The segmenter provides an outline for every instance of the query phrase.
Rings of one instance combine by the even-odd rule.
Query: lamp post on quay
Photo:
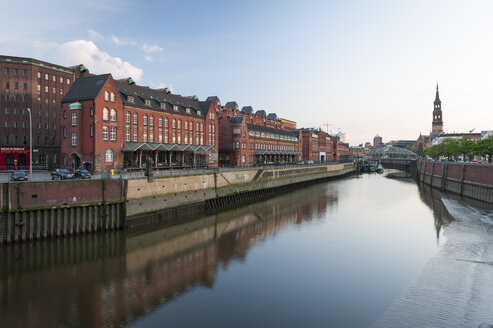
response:
[[[30,163],[29,167],[30,171],[30,181],[32,181],[32,126],[31,109],[29,108],[27,108],[28,113],[29,113],[30,131],[30,136],[29,140],[30,142],[29,153]]]

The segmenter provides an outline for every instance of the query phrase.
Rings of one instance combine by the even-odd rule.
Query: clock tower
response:
[[[439,97],[439,92],[438,85],[437,83],[436,92],[436,97],[434,102],[434,106],[432,124],[432,130],[431,135],[438,135],[443,134],[443,123],[442,116],[441,101]]]

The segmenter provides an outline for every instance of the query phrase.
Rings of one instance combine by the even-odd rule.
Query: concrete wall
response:
[[[493,203],[493,165],[487,164],[460,163],[448,162],[442,162],[419,160],[417,164],[419,181],[437,188],[477,200]]]

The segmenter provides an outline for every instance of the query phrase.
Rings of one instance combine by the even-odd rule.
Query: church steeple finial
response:
[[[436,94],[435,103],[439,103],[441,102],[439,97],[439,93],[438,82],[437,83],[436,90]]]

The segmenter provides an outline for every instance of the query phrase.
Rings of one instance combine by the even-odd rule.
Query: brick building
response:
[[[28,107],[31,111],[32,123],[33,169],[50,169],[60,164],[60,135],[61,101],[75,79],[81,76],[89,75],[88,70],[82,65],[71,67],[66,67],[30,58],[6,56],[0,56],[0,127],[0,170],[29,169],[29,136],[30,132]]]
[[[123,168],[143,168],[150,164],[155,168],[217,166],[217,113],[221,107],[219,101],[198,101],[196,96],[188,97],[172,94],[167,88],[158,90],[136,85],[133,79],[114,80],[110,73],[77,79],[61,102],[63,111],[61,144],[64,167],[82,167],[95,172],[100,172]]]
[[[374,138],[373,141],[373,147],[378,147],[382,145],[383,145],[383,138],[377,134]]]
[[[298,130],[301,136],[302,144],[302,160],[307,161],[312,161],[315,163],[321,163],[331,161],[333,160],[333,141],[331,136],[322,130],[310,128],[303,128]]]
[[[256,164],[283,163],[290,163],[300,161],[300,141],[295,122],[278,118],[275,113],[267,114],[262,110],[254,112],[252,106],[245,106],[240,111],[237,102],[228,102],[222,109],[220,113],[219,124],[219,164],[225,166],[252,166]]]

